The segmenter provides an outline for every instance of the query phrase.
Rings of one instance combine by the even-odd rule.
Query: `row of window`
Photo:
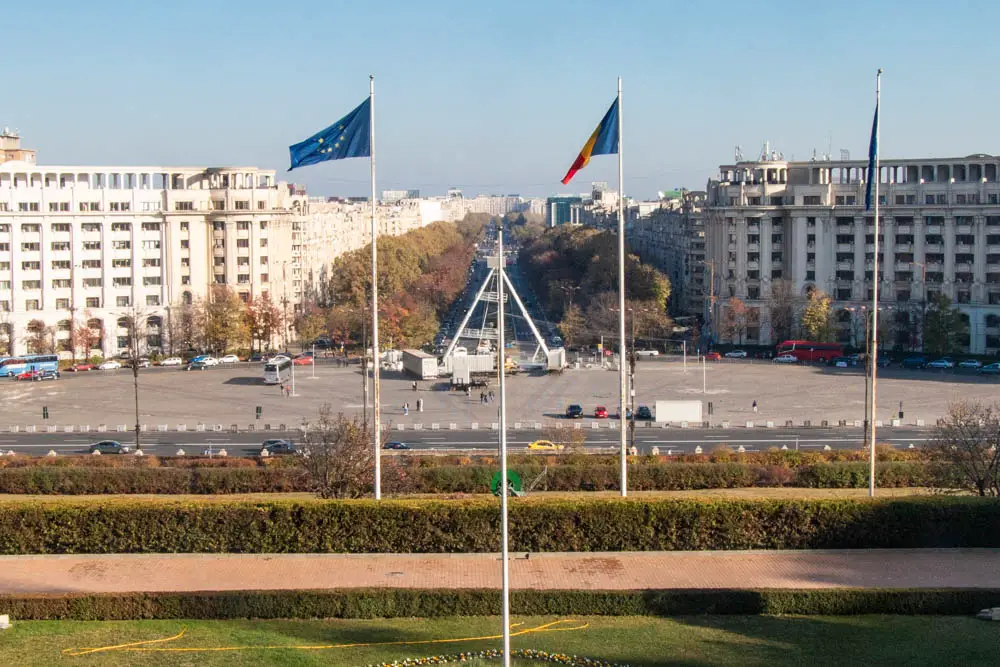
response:
[[[37,242],[22,242],[20,245],[21,250],[25,252],[41,252],[41,244]],[[158,250],[162,247],[159,239],[142,241],[141,249],[148,250]],[[81,244],[84,251],[99,251],[102,247],[101,241],[85,241]],[[69,242],[53,242],[49,245],[52,251],[69,251],[71,248]],[[112,248],[116,250],[127,250],[131,249],[131,242],[126,240],[112,241]],[[6,252],[10,251],[10,243],[4,242],[0,242],[0,252]],[[182,241],[182,248],[188,247],[185,241]]]
[[[53,270],[63,270],[72,268],[70,260],[55,260],[50,263]],[[37,261],[23,261],[21,264],[21,269],[26,271],[41,270],[41,262]],[[144,258],[142,261],[142,268],[159,267],[163,264],[160,258]],[[130,259],[112,259],[112,267],[117,268],[130,268],[132,264]],[[102,260],[84,260],[80,267],[85,268],[101,268]],[[0,261],[0,272],[11,270],[11,262],[7,261]],[[188,266],[188,261],[186,257],[182,262],[182,266]]]
[[[99,212],[103,210],[102,203],[98,201],[92,202],[78,202],[79,212]],[[126,201],[108,202],[108,210],[112,212],[131,212],[131,202]],[[40,202],[17,202],[17,212],[40,212],[41,208]],[[48,202],[48,212],[70,212],[70,202]],[[197,210],[193,201],[175,201],[174,206],[174,211],[193,211]],[[141,202],[142,211],[159,211],[162,207],[161,202]],[[250,210],[250,200],[237,200],[233,202],[234,210]],[[211,210],[226,210],[225,200],[212,200]],[[0,202],[0,212],[10,212],[10,202]],[[257,210],[267,210],[267,202],[263,200],[258,200],[257,205]]]
[[[80,227],[82,232],[102,232],[102,222],[83,222]],[[21,223],[20,230],[24,233],[40,233],[42,229],[41,223]],[[132,223],[128,222],[113,222],[110,229],[114,232],[131,231]],[[157,222],[144,222],[140,224],[142,230],[160,232],[162,223]],[[71,232],[71,225],[67,223],[52,223],[50,229],[54,232]],[[251,222],[247,221],[236,221],[236,227],[238,231],[249,231]],[[221,221],[213,221],[213,231],[224,231],[226,222]],[[10,233],[10,225],[6,223],[0,223],[0,233]],[[189,222],[184,221],[180,222],[180,231],[189,231]],[[267,221],[259,221],[260,230],[267,230]]]
[[[21,289],[27,291],[36,291],[41,289],[41,280],[22,280]],[[132,277],[113,277],[112,281],[113,287],[132,287]],[[103,287],[103,279],[99,277],[92,278],[84,278],[82,282],[84,287],[89,288]],[[158,286],[162,285],[162,278],[158,276],[145,276],[142,283],[144,287]],[[70,288],[72,282],[68,279],[53,279],[52,288]],[[0,290],[7,291],[11,290],[11,280],[0,280]],[[248,276],[246,282],[250,282]]]
[[[70,298],[56,298],[54,307],[58,310],[70,310],[71,306]],[[40,300],[36,299],[30,299],[25,301],[25,310],[30,311],[36,311],[41,309]],[[101,308],[101,301],[100,297],[86,297],[85,302],[85,308]],[[145,302],[147,306],[161,306],[160,295],[146,295]],[[131,307],[131,298],[128,296],[117,296],[116,301],[116,307]],[[10,312],[12,303],[8,300],[0,300],[0,312]]]
[[[945,226],[945,216],[923,216],[923,223],[928,227]],[[837,227],[851,227],[858,222],[855,216],[836,216],[835,220]],[[954,224],[960,226],[971,226],[975,224],[976,216],[954,216]],[[889,219],[899,226],[912,225],[915,217],[909,216],[894,216]],[[757,217],[749,217],[745,219],[748,231],[759,227],[763,218]],[[985,216],[985,225],[992,227],[1000,227],[1000,216]],[[773,217],[770,223],[776,227],[780,227],[789,221],[782,217]],[[816,227],[817,217],[811,216],[806,218],[807,227]],[[735,231],[735,218],[727,216],[726,221],[731,231]],[[874,226],[874,216],[865,216],[865,224],[870,227]],[[886,218],[880,215],[879,220],[881,224],[885,224]]]
[[[994,204],[1000,203],[1000,193],[989,193],[984,201],[978,193],[955,193],[952,198],[955,205],[967,205]],[[949,205],[949,195],[945,193],[925,194],[921,205]],[[861,202],[857,195],[845,195],[834,196],[834,206],[858,206]],[[918,205],[916,194],[896,194],[893,200],[895,205],[902,206],[914,206]],[[795,196],[771,196],[767,198],[768,206],[794,206]],[[824,206],[823,199],[821,195],[805,195],[801,197],[803,206]],[[749,196],[747,200],[747,206],[761,206],[764,198],[757,196]],[[729,196],[729,206],[739,206],[739,196]],[[879,194],[879,205],[887,205],[887,197],[883,194]]]

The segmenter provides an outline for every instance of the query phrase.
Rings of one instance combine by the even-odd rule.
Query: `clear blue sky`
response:
[[[593,180],[617,181],[615,157],[596,157],[569,187],[558,182],[614,97],[617,75],[623,75],[625,192],[642,198],[675,186],[702,188],[740,144],[748,157],[758,152],[765,138],[788,157],[807,160],[814,150],[849,148],[854,158],[865,154],[873,107],[875,69],[883,66],[882,156],[891,157],[948,156],[1000,151],[994,136],[998,103],[993,46],[1000,19],[1000,2],[807,2],[527,1],[383,2],[177,0],[166,2],[49,0],[41,3],[6,3],[3,14],[5,63],[0,101],[0,123],[20,128],[25,145],[39,149],[42,164],[251,165],[286,170],[289,145],[333,122],[363,100],[371,71],[376,77],[378,188],[416,187],[431,195],[453,185],[474,192],[541,194],[585,191]],[[306,184],[312,194],[366,194],[368,161],[353,159],[298,170],[282,177]]]

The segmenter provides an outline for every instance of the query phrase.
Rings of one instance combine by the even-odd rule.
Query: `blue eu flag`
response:
[[[324,161],[358,157],[369,157],[371,153],[370,131],[371,115],[371,99],[367,98],[364,102],[340,120],[305,140],[289,147],[291,162],[290,171],[295,168],[319,163]]]

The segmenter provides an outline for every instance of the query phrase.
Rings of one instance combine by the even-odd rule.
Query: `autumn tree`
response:
[[[34,319],[29,321],[26,327],[27,336],[25,340],[29,353],[36,354],[51,354],[55,352],[56,348],[55,338],[56,334],[55,328],[46,326],[43,320],[39,319]]]
[[[952,306],[951,300],[942,293],[930,298],[924,323],[924,349],[928,352],[934,354],[946,354],[960,352],[968,329],[962,317],[961,309]]]
[[[808,296],[801,320],[801,326],[808,340],[818,342],[829,342],[833,340],[834,330],[832,319],[831,301],[830,297],[820,290],[813,290]]]
[[[734,296],[729,299],[723,312],[722,321],[722,334],[731,342],[736,342],[742,344],[748,328],[750,325],[749,321],[751,308],[745,304],[742,300]]]
[[[570,304],[566,309],[560,322],[559,327],[566,345],[571,346],[581,343],[586,331],[586,323],[583,316],[582,310],[575,304]]]
[[[207,349],[217,353],[221,353],[238,346],[244,346],[249,342],[244,314],[245,306],[236,292],[226,286],[219,285],[213,287],[207,299],[199,303],[197,310],[196,325],[202,345]]]
[[[300,347],[304,348],[309,345],[319,336],[326,332],[326,315],[322,308],[314,304],[306,304],[296,316],[294,322],[294,326]]]
[[[89,358],[93,349],[99,346],[101,339],[101,332],[90,328],[88,324],[90,313],[86,312],[83,320],[74,320],[70,341],[74,360],[78,352],[85,359]]]
[[[275,334],[280,330],[282,318],[281,312],[270,298],[269,294],[266,293],[255,298],[247,307],[244,315],[247,330],[250,340],[251,352],[255,349],[262,350],[270,346]]]
[[[9,355],[12,353],[13,341],[13,327],[10,321],[9,312],[4,308],[0,308],[0,355]]]
[[[959,402],[950,405],[946,417],[938,422],[930,449],[933,456],[950,464],[957,473],[959,478],[967,488],[980,496],[1000,496],[1000,406],[976,402]]]
[[[322,498],[357,498],[371,492],[374,484],[374,452],[371,433],[357,418],[348,418],[341,414],[334,415],[329,404],[325,404],[320,407],[318,418],[305,424],[301,448],[303,456],[298,457],[297,461],[305,473],[312,491]]]
[[[780,341],[794,338],[793,331],[796,320],[796,304],[797,300],[792,282],[784,279],[776,279],[772,281],[769,300],[769,322],[771,330],[772,339]]]

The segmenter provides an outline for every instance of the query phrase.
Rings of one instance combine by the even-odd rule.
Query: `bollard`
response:
[[[99,424],[97,427],[97,431],[100,432],[106,432],[108,428],[106,424]]]
[[[213,432],[220,432],[223,430],[223,426],[220,424],[214,424],[212,428]]]
[[[287,429],[286,425],[282,423],[283,424],[279,424],[279,430],[285,432]]]
[[[85,433],[89,433],[91,429],[89,425],[83,425],[79,427],[79,431]]]
[[[915,447],[913,443],[909,443],[907,449],[915,449]]]
[[[522,427],[522,423],[520,422],[515,422],[513,427],[515,431],[516,430],[520,430]]]
[[[263,448],[261,448],[259,456],[262,458],[266,458],[270,456],[271,456],[268,450]]]
[[[657,446],[653,446],[651,450],[651,455],[656,456],[660,455],[659,454],[659,449]]]
[[[919,419],[915,420],[915,426],[919,427],[923,427],[925,425],[925,421],[922,419]]]
[[[47,426],[46,429],[48,433],[54,433],[58,431],[58,427],[53,425],[54,426]]]
[[[702,454],[703,452],[703,450],[701,446],[699,445],[698,447],[697,445],[694,451],[695,454]]]
[[[591,422],[591,429],[599,429],[599,423],[597,422]]]
[[[878,428],[882,428],[883,426],[883,421],[881,420],[876,420],[875,425]]]
[[[479,428],[479,424],[475,422],[474,422],[470,424],[470,430],[478,430]]]
[[[829,421],[827,420],[822,420],[821,425],[823,427],[828,427],[829,425]]]
[[[231,424],[230,429],[232,433],[237,433],[239,432],[239,428],[237,424]]]
[[[535,422],[533,426],[534,430],[541,430],[542,426],[543,425],[539,422]]]
[[[786,451],[788,450],[787,445],[782,445],[781,450]]]
[[[256,431],[256,425],[252,423],[247,426],[247,430],[248,432],[252,432]]]
[[[218,451],[217,455],[221,457],[225,457],[228,455],[226,449],[223,448]]]
[[[25,427],[25,431],[29,433],[35,433],[36,429],[35,425],[30,425]]]
[[[64,432],[67,433],[73,433],[74,431],[74,426],[70,425],[66,425],[65,427],[64,425]]]
[[[128,429],[126,425],[117,425],[116,428],[117,432],[122,433],[127,431]]]
[[[857,428],[861,428],[862,426],[862,420],[854,420],[853,425]]]
[[[745,428],[751,429],[755,427],[755,423],[752,421],[746,421],[745,424]]]
[[[893,418],[890,423],[892,427],[899,427],[901,424],[901,420],[898,418]]]
[[[449,430],[457,430],[457,424],[455,423],[449,423]]]
[[[688,428],[689,426],[689,422],[687,421],[681,421],[680,423],[680,427],[683,428]]]
[[[205,432],[206,430],[206,425],[202,423],[200,423],[196,425],[196,432]]]
[[[423,426],[422,422],[417,424],[413,424],[412,428],[414,429],[412,430],[418,431],[423,430]]]
[[[843,419],[838,421],[838,426],[842,427],[846,427],[847,425],[847,420],[843,420]]]
[[[803,420],[803,427],[811,427],[811,420]]]
[[[432,423],[431,426],[431,430],[433,430],[435,431],[440,429],[440,424],[438,423]]]
[[[101,452],[98,450],[96,450],[91,453],[92,456],[101,456]]]
[[[722,428],[725,429],[729,429],[730,427],[730,422],[726,421],[723,421],[721,425]]]
[[[168,431],[168,425],[164,424],[157,426],[157,431],[160,432],[164,432]]]
[[[792,420],[786,420],[785,423],[785,427],[792,428],[794,425]]]
[[[400,431],[405,431],[405,425],[401,423],[398,423],[397,426],[397,430]]]
[[[499,423],[495,422],[491,423],[491,430],[495,430],[494,431],[499,429]]]
[[[711,428],[711,423],[708,421],[703,421],[702,423],[702,427],[703,429],[707,429]]]
[[[830,451],[833,449],[828,445],[824,445],[823,450],[826,451]]]
[[[179,432],[183,432],[187,431],[187,425],[185,424],[178,424],[176,427],[176,431]]]
[[[185,456],[185,451],[182,449],[178,449],[175,455],[179,457],[181,457]]]
[[[144,452],[139,448],[137,448],[133,453],[134,456],[140,457],[144,456]]]
[[[768,428],[774,428],[775,426],[775,422],[773,421],[766,421],[765,425],[767,429]]]
[[[49,450],[47,454],[45,455],[48,457],[55,457],[57,456],[57,452],[54,450]]]
[[[577,422],[573,424],[573,429],[575,430],[579,430],[582,428],[582,424]]]
[[[737,449],[738,452],[741,453],[745,453],[746,451],[745,447],[742,445],[740,445]]]

